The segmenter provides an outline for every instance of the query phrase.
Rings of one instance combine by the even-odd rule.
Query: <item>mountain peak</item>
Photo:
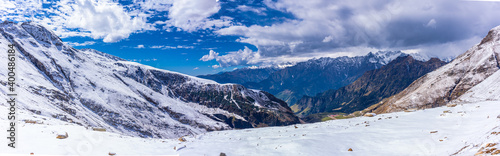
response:
[[[31,22],[25,22],[21,24],[22,28],[23,28],[30,34],[40,43],[45,46],[54,45],[58,47],[60,47],[64,45],[62,41],[53,31],[49,30],[42,26],[38,24]]]
[[[368,57],[371,59],[369,61],[373,63],[380,63],[383,65],[389,64],[388,63],[402,55],[407,55],[399,51],[378,51],[374,53],[371,52],[366,55],[366,57]]]
[[[482,41],[481,41],[479,45],[482,45],[488,42],[495,41],[500,41],[500,26],[498,26],[490,30],[485,38],[484,37]]]
[[[0,28],[2,28],[4,32],[9,33],[10,38],[16,36],[19,38],[32,38],[36,40],[39,44],[47,48],[54,46],[58,48],[60,50],[63,48],[64,44],[62,40],[52,31],[48,29],[41,25],[37,24],[33,22],[25,22],[19,23],[8,21],[4,21],[4,22],[0,24]],[[32,43],[31,44],[35,46],[36,44]]]

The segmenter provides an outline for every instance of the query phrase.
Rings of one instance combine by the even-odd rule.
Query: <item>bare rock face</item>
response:
[[[500,26],[490,30],[487,36],[482,40],[480,44],[476,45],[463,54],[459,56],[454,60],[446,65],[420,78],[412,83],[411,85],[401,92],[393,96],[382,101],[372,110],[376,113],[385,113],[399,111],[414,108],[421,109],[442,106],[464,95],[468,90],[482,82],[500,69]]]
[[[230,84],[219,84],[213,81],[155,68],[137,63],[126,61],[120,58],[91,49],[78,50],[66,45],[53,32],[33,23],[24,23],[2,22],[0,26],[0,51],[7,51],[8,44],[15,45],[18,57],[17,61],[18,91],[24,97],[18,101],[19,109],[89,127],[101,127],[112,132],[117,132],[133,136],[167,138],[174,138],[186,135],[202,133],[208,131],[265,126],[273,126],[294,124],[299,123],[299,119],[295,116],[285,102],[266,92],[248,89],[240,85]],[[4,84],[6,79],[6,75],[0,75],[0,83]],[[0,90],[7,91],[6,85],[2,85]],[[6,56],[1,55],[0,59],[7,60]],[[3,93],[0,97],[7,98]]]

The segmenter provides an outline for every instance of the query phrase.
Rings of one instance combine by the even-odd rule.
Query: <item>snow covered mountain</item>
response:
[[[440,67],[446,63],[436,58],[431,59],[425,62],[416,60],[411,56],[403,56],[397,58],[381,68],[365,72],[362,76],[352,83],[336,90],[329,90],[312,97],[308,96],[302,97],[291,109],[295,111],[306,121],[311,122],[320,120],[330,114],[351,113],[365,109],[379,102],[383,99],[398,93],[410,85],[413,81],[426,74]],[[321,113],[314,115],[310,114]]]
[[[247,89],[241,85],[229,84],[220,84],[216,82],[126,61],[114,56],[90,49],[78,50],[66,45],[52,32],[41,26],[31,23],[23,23],[3,22],[0,26],[0,51],[7,51],[9,44],[15,44],[18,58],[16,64],[17,71],[18,109],[29,111],[34,114],[69,122],[88,127],[102,127],[108,131],[121,133],[132,136],[170,138],[210,131],[231,129],[295,124],[299,122],[286,103],[265,92]],[[0,90],[2,99],[7,99],[7,66],[3,64],[0,68]],[[7,61],[7,55],[0,55],[0,60]]]
[[[462,101],[473,101],[496,100],[500,99],[500,94],[499,85],[500,75],[499,71],[500,67],[500,25],[490,30],[487,36],[478,44],[446,65],[420,78],[414,82],[407,88],[401,92],[381,102],[373,111],[377,113],[382,113],[400,111],[415,108],[419,109],[435,107]]]
[[[400,51],[381,51],[374,53],[371,52],[365,56],[347,57],[348,56],[333,58],[326,57],[317,59],[312,59],[305,62],[300,62],[293,66],[281,69],[270,74],[268,78],[256,83],[252,82],[242,84],[247,87],[266,91],[285,101],[291,106],[304,95],[308,96],[312,96],[330,89],[337,89],[353,82],[365,72],[371,70],[377,69],[390,62],[400,56],[410,55],[414,56],[422,61],[426,61],[430,58],[417,54],[407,54]]]

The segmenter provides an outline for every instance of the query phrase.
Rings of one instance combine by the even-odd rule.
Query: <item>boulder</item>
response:
[[[92,127],[92,130],[95,131],[106,132],[106,129],[104,128],[96,127]]]
[[[65,134],[58,134],[56,138],[59,139],[64,139],[68,138],[68,134],[66,131]]]
[[[180,137],[178,140],[182,142],[188,141],[183,137]]]
[[[367,113],[363,115],[366,117],[373,117],[377,115],[374,113]]]
[[[456,104],[448,104],[445,106],[450,107],[456,107],[458,105]]]
[[[413,112],[417,110],[416,108],[412,108],[404,110],[404,112]]]
[[[37,122],[33,120],[25,120],[25,123],[29,123],[36,124]]]

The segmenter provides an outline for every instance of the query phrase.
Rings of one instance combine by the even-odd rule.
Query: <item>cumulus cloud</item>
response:
[[[214,68],[223,67],[235,66],[240,65],[255,64],[260,63],[260,54],[257,52],[255,52],[247,47],[246,46],[243,50],[233,51],[234,52],[229,52],[225,55],[219,56],[219,53],[216,52],[212,50],[210,50],[209,54],[203,56],[200,60],[203,61],[208,61],[216,59],[215,60],[221,65],[213,66]]]
[[[146,18],[136,17],[131,17],[128,13],[124,11],[124,8],[117,3],[110,1],[95,1],[85,0],[81,1],[79,0],[73,5],[69,5],[67,9],[69,11],[65,24],[71,28],[80,28],[85,31],[89,31],[93,39],[103,38],[103,42],[115,42],[127,38],[133,32],[144,29],[154,29],[145,22]]]
[[[199,60],[204,61],[208,61],[216,59],[218,56],[220,54],[212,50],[210,50],[208,55],[205,55]]]
[[[202,29],[207,29],[220,28],[224,26],[230,26],[232,18],[228,17],[223,17],[219,19],[209,19],[210,16],[218,12],[221,8],[220,4],[215,0],[174,0],[172,5],[169,10],[168,17],[170,18],[165,23],[167,27],[174,27],[179,28],[184,31],[193,32]]]
[[[217,62],[219,62],[222,67],[234,66],[244,64],[252,64],[259,63],[255,61],[258,61],[260,57],[260,54],[257,52],[255,52],[247,47],[246,47],[242,50],[235,51],[233,52],[229,52],[229,53],[225,55],[219,56],[216,58]]]
[[[294,58],[301,56],[319,57],[341,52],[346,52],[345,49],[372,49],[376,50],[391,49],[399,50],[404,49],[421,49],[423,53],[432,54],[442,57],[455,56],[465,51],[487,33],[490,28],[500,24],[499,20],[492,15],[500,15],[500,3],[473,2],[448,0],[438,1],[429,0],[417,1],[398,1],[394,0],[384,1],[337,1],[328,0],[306,1],[266,0],[266,5],[270,8],[293,14],[294,18],[283,22],[270,25],[232,26],[215,31],[221,35],[230,35],[243,36],[237,41],[254,45],[259,49],[255,54],[261,62],[269,58]],[[239,56],[228,53],[228,58],[240,59],[248,57],[243,55]],[[425,47],[435,47],[439,49],[433,50]],[[463,43],[473,43],[464,47]],[[352,54],[361,52],[347,51]],[[234,62],[249,63],[244,61],[236,61]],[[218,58],[224,58],[224,54]]]
[[[112,0],[71,0],[51,1],[30,0],[20,2],[16,1],[16,3],[3,1],[1,3],[5,3],[5,5],[0,5],[0,14],[2,20],[26,21],[33,21],[48,27],[54,31],[63,38],[75,36],[90,37],[94,39],[103,39],[104,42],[116,42],[129,37],[130,34],[146,30],[155,30],[153,24],[147,23],[148,14],[143,12],[145,10],[160,9],[151,4],[159,4],[151,0],[147,0],[140,3],[142,7],[138,9],[129,9]],[[12,8],[10,4],[15,4],[16,7]]]

